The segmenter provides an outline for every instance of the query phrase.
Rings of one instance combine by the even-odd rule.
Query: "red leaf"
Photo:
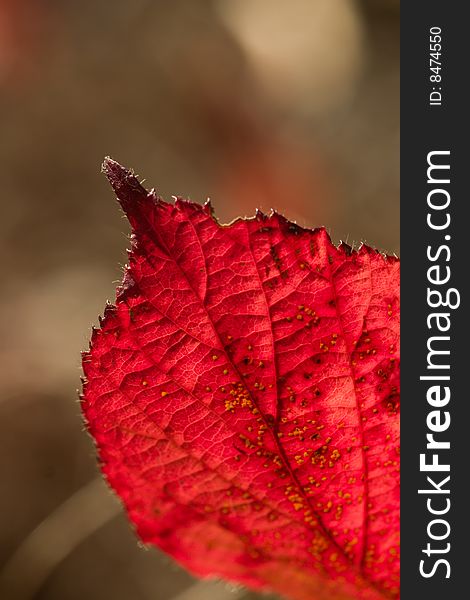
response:
[[[84,357],[85,384],[82,404],[89,428],[98,446],[103,472],[124,503],[142,541],[160,547],[198,576],[217,575],[255,588],[270,589],[297,600],[362,598],[370,600],[398,597],[399,445],[399,262],[364,245],[356,252],[343,244],[335,248],[324,229],[304,230],[275,213],[220,226],[212,217],[211,208],[178,199],[172,206],[144,189],[130,172],[108,158],[103,167],[132,225],[132,250],[115,306],[107,306],[100,330],[94,330],[90,350]]]

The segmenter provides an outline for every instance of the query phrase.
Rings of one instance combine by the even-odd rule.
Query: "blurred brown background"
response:
[[[0,337],[0,599],[99,600],[219,600],[256,597],[224,584],[197,583],[158,551],[141,549],[114,498],[97,477],[93,447],[82,427],[76,393],[80,374],[80,350],[86,348],[91,324],[95,324],[107,298],[111,300],[126,257],[128,227],[99,168],[105,154],[131,167],[166,199],[178,194],[203,202],[209,195],[221,221],[273,207],[305,226],[327,225],[335,240],[346,239],[350,244],[362,241],[398,253],[399,215],[399,8],[396,0],[200,0],[0,0],[0,162],[2,287]]]

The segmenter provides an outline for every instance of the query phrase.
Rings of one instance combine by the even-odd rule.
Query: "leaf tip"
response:
[[[119,185],[126,176],[131,172],[109,156],[106,156],[103,161],[101,168],[101,172],[105,174],[108,179],[113,187],[113,189],[115,184]]]
[[[148,193],[140,183],[132,170],[126,168],[107,155],[102,164],[101,171],[105,174],[115,193],[124,211],[129,215],[129,210],[134,203],[140,199],[147,197]]]

